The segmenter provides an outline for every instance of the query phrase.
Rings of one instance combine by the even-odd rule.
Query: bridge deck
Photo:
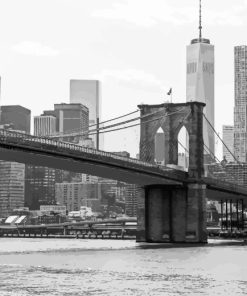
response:
[[[79,145],[53,140],[46,138],[41,138],[25,134],[7,131],[5,130],[0,130],[0,158],[4,160],[21,162],[40,166],[44,166],[94,175],[142,185],[157,184],[174,184],[181,185],[188,175],[184,172],[165,167],[161,167],[157,165],[141,161],[136,159],[123,157],[115,154],[81,146]]]
[[[21,133],[13,132],[5,130],[0,130],[0,159],[9,161],[13,161],[40,166],[45,166],[65,170],[89,174],[117,180],[129,183],[141,185],[150,185],[154,184],[173,185],[183,186],[183,184],[190,181],[186,172],[163,166],[117,155],[116,154],[85,147],[79,145],[53,140],[49,138],[39,137]],[[224,192],[239,197],[247,197],[247,189],[236,184],[226,182],[204,177],[201,181],[206,185],[210,192]]]

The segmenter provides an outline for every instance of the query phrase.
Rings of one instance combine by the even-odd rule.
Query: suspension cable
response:
[[[136,110],[131,112],[120,116],[109,119],[101,122],[90,125],[87,127],[89,128],[99,125],[101,125],[105,123],[119,119],[133,114],[139,111],[139,109]],[[60,137],[58,136],[59,134],[61,138],[63,134],[64,133],[59,133],[55,134],[49,135],[49,137]],[[76,128],[78,129],[75,129],[67,131],[67,133],[70,133],[78,131],[78,132],[81,131],[81,128]]]
[[[163,118],[171,115],[174,114],[181,112],[183,109],[183,108],[179,110],[168,114],[163,115],[157,118],[151,119],[144,122],[139,122],[141,123],[134,124],[127,126],[115,129],[105,131],[101,131],[98,133],[102,134],[100,133],[106,133],[114,131],[116,131],[129,128],[132,127],[137,126],[151,122],[162,119]],[[93,132],[89,132],[88,135],[93,135],[97,134],[97,131],[96,133],[94,129]],[[106,127],[102,128],[102,129],[106,129],[111,127],[115,127],[113,126],[110,126]],[[143,115],[142,119],[144,117]],[[151,115],[150,113],[149,115]]]
[[[206,144],[203,145],[207,148],[207,149],[209,153],[213,155],[215,161],[216,160],[217,160],[219,164],[224,170],[225,173],[229,175],[228,176],[232,177],[236,183],[237,185],[238,183],[238,181],[237,176],[236,176],[232,173],[226,171],[226,169],[218,158],[214,154]]]
[[[182,111],[183,109],[183,108],[179,110],[165,115],[159,116],[161,117],[151,119],[144,122],[140,122],[135,124],[130,125],[118,128],[105,131],[94,132],[98,130],[93,130],[92,134],[91,132],[87,133],[89,136],[94,135],[96,135],[98,133],[100,134],[112,132],[125,129],[136,126],[144,124],[158,120],[171,115]],[[104,127],[104,129],[107,128],[106,129],[110,127],[108,125],[108,127]]]
[[[66,133],[63,133],[50,135],[47,137],[54,138],[59,138],[71,136],[83,135],[87,133],[88,133],[88,131],[86,132],[81,132],[81,129],[77,128],[77,129],[66,131]],[[139,109],[136,110],[127,114],[122,115],[105,121],[88,126],[88,130],[91,126],[92,127],[106,123],[112,121],[128,116],[140,111]],[[131,121],[133,121],[146,117],[153,115],[160,112],[163,112],[163,110],[159,110],[148,114],[131,119]],[[94,129],[90,131],[89,132],[103,129],[108,128],[119,125],[127,123],[129,121],[122,121],[124,122],[116,123],[116,124],[105,127],[101,127]],[[78,131],[80,132],[75,132]]]
[[[159,110],[154,112],[130,119],[123,122],[117,123],[103,127],[97,128],[90,131],[83,132],[72,134],[65,134],[61,136],[52,136],[49,138],[59,138],[63,137],[78,136],[89,135],[96,134],[99,132],[93,133],[91,132],[99,131],[114,127],[128,123],[144,118],[148,117],[161,112],[164,112],[164,110]],[[181,109],[172,113],[171,114],[179,112],[183,110],[185,108],[181,108]],[[163,114],[161,118],[165,116]],[[131,125],[130,127],[134,126],[135,125]]]
[[[214,160],[218,161],[219,165],[224,169],[225,169],[223,165],[222,165],[221,161],[217,158],[206,144],[204,142],[204,151],[208,153],[209,153],[209,154],[212,159],[212,160],[216,161]],[[179,145],[188,153],[189,153],[189,150],[179,141],[178,140]],[[230,176],[236,181],[236,177],[235,175],[228,172],[226,172],[226,169],[225,172],[226,173]]]
[[[233,157],[234,158],[236,162],[240,164],[240,162],[230,150],[218,134],[211,123],[209,121],[205,115],[204,113],[203,115],[207,122],[210,126],[214,132],[217,136],[228,151]]]

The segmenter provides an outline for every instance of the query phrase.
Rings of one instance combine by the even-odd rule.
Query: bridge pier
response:
[[[189,184],[184,187],[176,187],[168,185],[158,185],[148,186],[144,188],[138,198],[138,209],[137,242],[144,242],[163,243],[167,242],[172,243],[189,243],[187,242],[203,243],[207,243],[206,222],[206,189],[205,185],[196,183],[194,184]]]
[[[164,148],[163,155],[165,164],[170,164],[177,165],[178,161],[178,136],[181,129],[184,125],[188,133],[189,164],[188,169],[188,175],[181,184],[159,184],[145,186],[142,193],[138,198],[138,214],[137,241],[154,242],[164,242],[185,243],[189,242],[202,243],[207,243],[206,224],[206,187],[202,182],[202,178],[204,174],[203,157],[203,109],[206,104],[199,102],[189,102],[181,104],[174,104],[170,103],[157,105],[139,105],[141,113],[140,159],[144,161],[155,162],[155,135],[159,128],[162,128],[164,132]]]

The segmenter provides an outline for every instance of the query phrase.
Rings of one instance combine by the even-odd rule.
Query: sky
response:
[[[168,99],[166,94],[171,86],[173,90],[173,102],[185,102],[186,88],[186,47],[192,39],[198,37],[198,0],[28,0],[0,0],[0,75],[2,80],[0,105],[18,104],[30,109],[33,116],[41,114],[43,110],[52,109],[55,103],[69,103],[69,79],[100,79],[102,86],[102,121],[136,110],[139,103],[152,104],[162,103]],[[233,124],[234,88],[234,45],[247,45],[247,0],[202,0],[202,34],[215,45],[215,128],[222,135],[222,124]],[[139,132],[138,128],[115,133],[105,134],[104,150],[114,151],[127,150],[134,156],[138,152]],[[221,155],[221,145],[217,143],[217,155]]]

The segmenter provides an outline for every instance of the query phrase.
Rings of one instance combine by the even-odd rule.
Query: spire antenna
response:
[[[201,15],[201,0],[199,0],[199,40],[203,39],[202,38],[202,30]]]

